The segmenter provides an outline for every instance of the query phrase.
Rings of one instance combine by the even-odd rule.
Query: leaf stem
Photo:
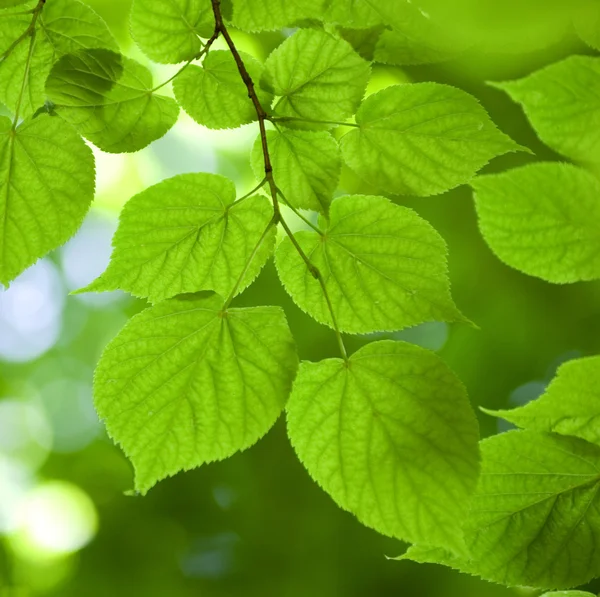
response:
[[[282,199],[286,206],[290,208],[294,213],[298,217],[302,220],[317,233],[322,236],[324,235],[323,231],[321,230],[311,222],[297,209],[289,202],[279,187],[277,187],[277,193]]]
[[[248,198],[252,196],[259,190],[267,183],[267,179],[263,177],[263,179],[259,184],[246,194],[232,203],[228,206],[228,209],[238,205],[243,201]]]
[[[349,122],[331,121],[313,119],[296,117],[270,117],[268,120],[273,123],[280,123],[284,124],[287,122],[304,122],[318,124],[324,124],[338,126],[344,126],[348,127],[361,128],[358,124]]]
[[[326,287],[320,271],[310,260],[298,243],[287,223],[282,217],[278,201],[278,189],[273,176],[273,169],[268,146],[266,122],[272,120],[263,107],[258,97],[254,83],[236,46],[224,22],[221,10],[221,0],[211,0],[212,7],[215,20],[215,34],[221,33],[233,57],[240,75],[247,89],[249,98],[252,102],[256,113],[259,126],[264,166],[265,180],[269,187],[274,213],[272,222],[281,224],[290,240],[301,257],[306,264],[311,274],[319,283],[323,291],[332,320],[333,325],[344,360],[348,360],[347,353],[344,346],[343,341]],[[252,260],[258,249],[257,247],[251,257]],[[227,306],[233,296],[226,301]],[[250,262],[246,266],[246,272],[249,266]],[[233,295],[237,289],[235,287]]]
[[[204,56],[208,53],[211,47],[218,37],[220,33],[216,28],[212,35],[207,41],[201,50],[192,58],[187,61],[175,74],[165,81],[152,89],[149,93],[154,93],[174,80],[188,68],[192,62],[198,60]]]

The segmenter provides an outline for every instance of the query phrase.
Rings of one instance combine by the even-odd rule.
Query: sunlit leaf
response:
[[[233,24],[240,29],[247,31],[270,31],[293,25],[299,21],[304,19],[317,18],[322,12],[324,0],[233,0]]]
[[[320,221],[324,234],[303,230],[295,235],[301,248],[321,274],[339,327],[343,332],[364,333],[386,330],[397,330],[427,321],[466,321],[451,298],[447,270],[445,242],[431,226],[411,209],[395,205],[383,197],[359,196],[347,196],[336,199],[331,203],[329,222]],[[318,321],[333,327],[327,300],[317,279],[313,276],[289,239],[285,239],[276,251],[276,264],[281,281],[298,306]]]
[[[258,307],[223,311],[223,299],[217,295],[187,295],[157,304],[134,317],[104,351],[95,374],[94,387],[95,405],[110,434],[135,465],[135,488],[144,493],[158,481],[181,471],[230,456],[251,446],[271,428],[284,407],[297,366],[295,347],[282,310],[277,307]]]

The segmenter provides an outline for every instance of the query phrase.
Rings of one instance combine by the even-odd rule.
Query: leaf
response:
[[[249,32],[264,31],[272,31],[291,26],[301,20],[314,18],[322,12],[323,0],[233,0],[233,25],[238,28]]]
[[[272,90],[279,98],[275,104],[273,111],[276,117],[324,120],[343,120],[354,114],[364,94],[370,74],[370,64],[360,57],[347,42],[322,31],[304,28],[290,37],[271,53],[266,62],[263,83],[265,87]]]
[[[198,123],[212,129],[234,128],[257,120],[256,109],[248,95],[248,91],[241,77],[234,59],[230,52],[225,50],[212,50],[205,59],[202,66],[189,66],[173,83],[174,94],[183,109]],[[242,59],[253,81],[258,82],[263,74],[263,66],[250,55],[240,52]],[[262,90],[257,85],[256,90],[259,101],[265,109],[269,107],[273,98],[271,94]]]
[[[298,243],[322,276],[340,331],[352,333],[368,333],[376,331],[393,331],[428,321],[467,321],[452,301],[447,273],[446,250],[445,242],[431,226],[411,209],[395,205],[383,197],[354,195],[335,199],[331,204],[329,224],[321,220],[321,226],[327,226],[321,235],[311,231],[302,231],[294,235]],[[298,306],[319,322],[334,327],[323,290],[287,237],[279,246],[276,253],[276,265],[281,282]]]
[[[199,53],[202,45],[200,38],[210,37],[214,29],[214,18],[211,6],[210,0],[171,0],[167,2],[163,0],[135,0],[132,7],[131,18],[131,30],[132,36],[144,53],[153,60],[160,63],[178,63],[191,59]]]
[[[24,38],[6,59],[0,65],[0,100],[14,113],[18,112],[21,117],[30,116],[45,103],[45,83],[54,62],[62,55],[85,48],[105,48],[117,50],[118,46],[103,20],[88,6],[77,0],[52,0],[47,2],[38,19],[35,35]],[[31,21],[31,15],[25,15],[24,31]],[[2,15],[0,22],[7,18]]]
[[[572,165],[555,163],[536,163],[499,174],[479,177],[472,182],[481,231],[486,241],[498,258],[515,269],[554,283],[569,283],[600,278],[600,183],[589,173]]]
[[[556,376],[541,397],[521,407],[510,410],[484,410],[489,414],[503,418],[523,428],[579,437],[593,443],[600,445],[600,356],[573,360],[564,364],[559,368]]]
[[[152,77],[150,71],[140,64],[111,51],[102,49],[91,49],[62,57],[54,66],[46,84],[46,91],[58,114],[77,128],[80,133],[104,151],[117,153],[138,151],[164,135],[176,122],[179,110],[175,100],[156,94],[152,91]]]
[[[267,132],[267,138],[275,181],[285,198],[293,207],[327,213],[331,201],[338,184],[341,170],[341,157],[337,142],[328,131],[310,131],[293,130],[281,127]],[[254,144],[251,161],[256,176],[261,180],[264,176],[264,168],[261,138],[259,136]]]
[[[523,149],[496,128],[486,112],[476,99],[462,90],[436,83],[418,83],[390,86],[368,97],[361,106],[356,116],[358,127],[345,135],[341,141],[342,154],[347,164],[362,178],[370,184],[392,193],[425,196],[439,194],[465,183],[492,158],[506,153]]]
[[[420,547],[410,549],[402,558],[425,562],[438,562],[507,586],[527,586],[548,589],[564,589],[584,584],[600,573],[600,447],[579,439],[530,431],[511,431],[482,441],[482,474],[465,526],[466,541],[471,557],[466,561],[443,551]]]
[[[355,514],[362,523],[388,536],[410,541],[425,541],[460,551],[463,547],[459,525],[466,512],[468,498],[475,488],[478,471],[478,426],[463,385],[438,356],[419,347],[401,342],[382,341],[366,345],[353,355],[347,363],[339,359],[330,359],[317,363],[302,362],[287,407],[288,433],[298,456],[311,475],[331,496],[339,506]]]
[[[541,597],[597,597],[591,593],[583,591],[560,591],[558,592],[552,592],[543,594]]]
[[[3,55],[10,47],[27,29],[31,21],[31,14],[24,14],[21,10],[15,13],[11,12],[4,12],[0,13],[0,55]],[[4,7],[0,3],[0,9]]]
[[[41,115],[32,120],[26,120],[13,132],[10,120],[4,116],[0,119],[0,282],[5,286],[39,258],[67,241],[78,229],[93,199],[95,184],[94,158],[91,151],[71,127],[57,118]]]
[[[374,8],[368,5],[365,0],[325,0],[325,11],[322,19],[324,22],[335,23],[342,26],[356,28],[369,28],[378,25],[382,23],[380,16]]]
[[[582,0],[575,12],[573,18],[573,22],[576,32],[583,41],[591,47],[600,51],[600,5],[594,0]]]
[[[103,353],[95,374],[94,391],[96,408],[110,435],[122,448],[135,467],[135,488],[145,494],[158,480],[209,462],[226,458],[251,446],[271,428],[285,405],[297,367],[295,347],[282,310],[277,307],[259,307],[223,310],[223,300],[217,295],[187,295],[157,304],[133,317]]]
[[[32,1],[30,0],[0,0],[0,9],[3,9],[18,6]]]
[[[492,86],[503,90],[515,101],[521,104],[534,129],[544,143],[559,153],[577,161],[598,163],[600,159],[600,58],[581,56],[571,56],[566,59],[542,69],[521,80],[499,83],[491,83]]]
[[[254,196],[234,204],[236,192],[234,184],[222,176],[203,173],[178,175],[151,187],[129,200],[122,212],[118,229],[113,240],[114,249],[108,269],[100,277],[81,292],[123,289],[139,297],[147,297],[154,303],[179,294],[207,290],[213,290],[224,296],[228,296],[244,272],[243,279],[236,291],[241,292],[254,280],[272,253],[275,241],[275,228],[263,236],[272,219],[273,209],[266,197]],[[246,265],[251,259],[251,264],[246,271]]]

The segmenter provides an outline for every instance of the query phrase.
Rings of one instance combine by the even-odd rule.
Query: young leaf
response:
[[[267,138],[275,182],[289,204],[296,208],[327,213],[331,201],[339,180],[341,169],[341,158],[338,144],[331,134],[325,131],[310,131],[294,130],[281,127],[276,130],[268,131]],[[252,166],[258,179],[264,178],[264,168],[261,138],[258,136],[252,151]]]
[[[478,170],[494,157],[523,149],[497,129],[484,109],[475,98],[463,91],[449,86],[435,83],[418,83],[392,86],[368,97],[361,106],[356,116],[358,128],[352,130],[341,139],[342,155],[349,166],[368,183],[392,193],[425,196],[439,194],[469,181]]]
[[[471,557],[463,560],[446,552],[418,546],[409,550],[401,559],[412,559],[420,562],[441,563],[481,577],[487,580],[511,586],[528,586],[549,589],[565,589],[586,583],[600,572],[600,447],[576,438],[526,431],[511,431],[482,441],[482,474],[465,526],[466,541]]]
[[[272,31],[293,25],[297,22],[304,19],[318,18],[322,13],[323,0],[233,0],[233,17],[232,22],[234,26],[240,29],[253,32],[260,31]]]
[[[151,187],[129,200],[122,212],[118,229],[113,240],[114,250],[107,270],[82,292],[123,289],[139,297],[147,297],[154,303],[179,294],[211,289],[227,297],[243,274],[242,280],[236,291],[241,292],[254,280],[273,251],[275,240],[275,226],[264,236],[273,215],[273,209],[266,197],[258,196],[250,197],[239,204],[235,203],[235,186],[230,180],[214,174],[199,173],[179,175]]]
[[[234,58],[228,50],[213,50],[205,58],[202,66],[189,66],[173,83],[174,94],[183,109],[198,123],[212,129],[235,128],[257,120],[256,110],[248,95],[248,91],[239,73]],[[258,83],[263,73],[263,67],[257,60],[242,52],[241,56],[248,71],[253,80]],[[274,96],[256,86],[256,91],[262,106],[268,109]]]
[[[216,295],[185,295],[161,303],[134,316],[104,352],[96,370],[94,384],[95,405],[111,436],[123,449],[135,467],[135,488],[144,494],[159,480],[205,463],[226,458],[251,446],[271,428],[285,405],[297,367],[295,347],[282,310],[277,307],[259,307],[223,310],[223,299]]]
[[[463,385],[438,356],[419,347],[401,342],[383,341],[367,345],[354,354],[347,363],[339,359],[331,359],[317,363],[302,362],[287,407],[288,433],[297,454],[313,478],[329,493],[339,506],[355,514],[361,522],[386,535],[409,541],[422,541],[460,551],[464,548],[459,524],[466,513],[468,499],[475,487],[478,471],[478,426]]]
[[[600,58],[581,56],[571,56],[566,59],[542,69],[521,80],[501,83],[492,83],[493,86],[506,91],[513,100],[521,104],[529,120],[542,141],[557,152],[574,160],[585,162],[600,162]]]
[[[573,19],[573,23],[579,37],[587,44],[596,50],[600,50],[600,5],[594,0],[582,0],[575,12]]]
[[[370,74],[370,65],[354,51],[350,44],[323,31],[307,29],[296,32],[271,53],[265,64],[264,84],[279,97],[273,109],[276,117],[324,120],[343,120],[354,114],[364,94]]]
[[[179,109],[175,101],[170,98],[155,94],[152,90],[152,76],[149,70],[140,64],[117,53],[103,49],[91,49],[64,56],[54,65],[46,84],[46,91],[58,114],[77,128],[80,133],[101,149],[108,152],[133,152],[141,149],[162,136],[176,123]]]
[[[14,131],[8,118],[0,117],[0,283],[6,285],[27,268],[51,250],[66,242],[78,229],[92,201],[95,187],[94,159],[91,151],[71,127],[57,118],[41,115],[32,120],[26,120]]]
[[[395,205],[383,197],[361,196],[340,197],[331,203],[329,224],[322,220],[321,225],[326,227],[322,234],[310,231],[301,231],[294,236],[322,277],[340,330],[351,333],[364,333],[397,330],[428,321],[467,321],[452,301],[447,273],[446,250],[445,242],[431,226],[411,209]],[[328,306],[328,302],[318,281],[309,270],[291,242],[287,237],[276,251],[276,265],[281,281],[298,306],[318,321],[330,326],[334,326]]]
[[[486,241],[499,259],[518,270],[554,283],[569,283],[600,278],[600,184],[594,176],[574,165],[555,163],[535,163],[503,173],[478,177],[471,183],[474,189],[480,228]]]
[[[116,42],[102,19],[88,6],[77,0],[53,0],[46,3],[38,19],[34,36],[28,36],[19,43],[5,60],[0,63],[0,100],[14,113],[18,111],[21,117],[32,115],[45,101],[45,83],[54,62],[62,55],[85,48],[106,48],[114,50],[118,49]],[[26,15],[25,20],[26,25],[21,32],[25,30],[31,21],[31,15]],[[2,15],[0,22],[17,18]]]
[[[564,364],[559,368],[556,376],[541,397],[521,407],[512,410],[484,411],[493,415],[501,417],[523,428],[575,436],[600,445],[600,356],[573,360]]]
[[[132,7],[131,18],[131,30],[132,36],[144,53],[153,60],[160,63],[177,63],[191,59],[198,54],[201,48],[201,42],[200,37],[210,37],[214,29],[214,18],[210,0],[171,0],[167,2],[163,0],[135,0]]]

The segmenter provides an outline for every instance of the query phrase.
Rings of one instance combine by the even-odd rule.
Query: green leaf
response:
[[[428,321],[467,321],[452,301],[447,273],[446,250],[445,242],[431,226],[411,209],[395,205],[383,197],[361,196],[357,195],[338,198],[331,203],[329,222],[321,221],[324,230],[322,235],[311,231],[301,231],[295,235],[296,240],[322,276],[340,331],[352,333],[367,333],[377,331],[393,331]],[[333,328],[333,323],[322,288],[306,266],[290,240],[286,238],[276,251],[276,265],[281,281],[298,306],[318,321]]]
[[[419,83],[392,86],[368,97],[361,106],[356,116],[358,127],[345,135],[341,141],[342,154],[346,162],[359,176],[372,185],[392,193],[425,196],[439,194],[467,182],[492,158],[506,153],[523,149],[496,128],[484,109],[475,98],[463,91],[449,86],[435,83]]]
[[[64,56],[54,66],[46,84],[46,91],[56,111],[62,118],[76,126],[79,132],[102,150],[116,153],[137,151],[164,135],[176,122],[179,110],[176,101],[152,92],[152,77],[149,70],[140,64],[111,51],[102,49],[92,49]]]
[[[471,183],[475,190],[475,200],[481,232],[494,253],[505,263],[525,273],[555,283],[569,283],[600,278],[600,184],[596,178],[584,170],[572,165],[556,163],[535,163],[503,173],[479,177]]]
[[[583,41],[591,47],[600,51],[600,5],[594,0],[581,0],[580,5],[574,13],[573,22],[576,32]]]
[[[546,593],[540,597],[597,597],[594,594],[582,591],[560,591],[554,592]]]
[[[267,138],[275,182],[287,201],[292,207],[327,213],[331,201],[338,184],[341,170],[341,157],[337,142],[328,131],[310,131],[293,130],[281,127],[276,130],[268,131]],[[254,145],[252,152],[252,166],[256,175],[261,180],[264,176],[264,167],[262,145],[260,135]]]
[[[491,581],[510,586],[526,586],[550,589],[564,589],[584,584],[600,573],[600,447],[579,439],[530,431],[511,431],[482,441],[482,474],[465,526],[465,532],[470,558],[464,560],[440,550],[421,547],[412,548],[401,558],[448,565]]]
[[[343,120],[354,114],[364,94],[370,74],[370,65],[354,51],[350,44],[323,31],[307,29],[296,32],[271,53],[265,64],[264,85],[273,91],[278,98],[272,112],[278,117],[323,120]]]
[[[339,506],[355,514],[362,523],[386,535],[409,541],[424,541],[462,551],[463,545],[459,525],[466,512],[468,499],[475,487],[478,471],[478,426],[463,385],[438,356],[419,347],[401,342],[382,341],[366,345],[353,355],[347,363],[339,359],[331,359],[317,363],[302,362],[287,407],[288,433],[297,454],[313,478],[329,493]]]
[[[564,364],[559,368],[556,376],[541,397],[521,407],[510,410],[484,411],[489,414],[501,417],[523,428],[579,437],[593,443],[600,445],[600,356],[573,360]]]
[[[515,101],[522,105],[526,115],[542,141],[557,152],[574,160],[585,162],[600,162],[600,57],[572,56],[566,59],[542,69],[521,80],[490,84],[505,91]]]
[[[12,12],[0,13],[0,55],[3,55],[10,47],[27,29],[31,21],[31,14],[24,14],[21,10],[14,13]]]
[[[3,9],[18,6],[26,3],[30,3],[32,1],[30,0],[0,0],[0,9]]]
[[[276,421],[286,402],[297,367],[296,351],[283,311],[277,307],[259,307],[223,310],[223,301],[219,296],[187,295],[157,304],[133,317],[103,353],[95,374],[94,386],[95,406],[111,437],[119,443],[135,467],[135,487],[144,494],[159,480],[205,463],[226,458],[251,446],[267,432]]]
[[[0,283],[6,285],[45,254],[67,241],[78,229],[93,199],[95,186],[94,158],[91,151],[71,127],[57,118],[41,115],[33,120],[26,120],[13,132],[10,120],[4,116],[0,119]]]
[[[326,9],[322,18],[323,22],[335,23],[342,26],[356,28],[369,28],[378,25],[382,23],[380,16],[376,10],[363,0],[325,0],[325,5]]]
[[[205,59],[202,66],[189,66],[173,83],[174,94],[183,109],[198,123],[212,129],[234,128],[257,120],[256,109],[248,95],[248,91],[241,77],[234,59],[230,52],[225,50],[212,50]],[[258,83],[263,73],[263,66],[256,59],[242,52],[240,54],[248,71],[254,82]],[[256,92],[263,108],[268,109],[274,96],[256,86]]]
[[[113,240],[114,251],[108,269],[82,292],[123,289],[139,297],[146,297],[155,302],[183,293],[212,290],[227,297],[244,273],[237,291],[241,292],[254,280],[272,253],[275,241],[275,226],[268,235],[262,236],[273,217],[273,209],[266,197],[255,196],[234,204],[236,192],[234,184],[224,177],[212,174],[199,173],[179,175],[151,187],[129,200],[122,212],[118,229]]]
[[[25,37],[9,56],[0,65],[0,100],[14,113],[19,112],[20,117],[26,117],[31,115],[45,103],[45,83],[54,62],[62,55],[85,48],[105,48],[117,50],[118,46],[103,20],[88,6],[77,0],[52,0],[47,2],[38,19],[34,37]],[[31,21],[31,15],[26,15],[24,31]],[[0,22],[7,18],[2,15]]]
[[[253,32],[260,31],[272,31],[291,26],[304,19],[317,18],[322,12],[323,0],[233,0],[233,25],[240,29]]]
[[[210,0],[171,0],[167,2],[163,0],[134,0],[131,15],[131,32],[134,39],[145,54],[153,60],[160,63],[176,63],[192,59],[201,49],[201,42],[200,37],[210,37],[214,29],[214,19]]]

